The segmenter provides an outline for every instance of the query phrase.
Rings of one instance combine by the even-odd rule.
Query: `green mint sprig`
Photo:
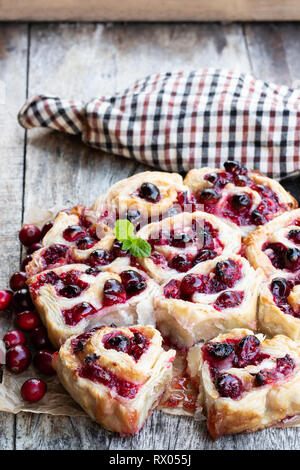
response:
[[[120,219],[116,221],[115,231],[115,235],[118,240],[122,243],[122,250],[129,250],[131,254],[135,257],[149,257],[151,254],[151,245],[145,240],[136,236],[134,233],[134,227],[132,223],[126,219]]]

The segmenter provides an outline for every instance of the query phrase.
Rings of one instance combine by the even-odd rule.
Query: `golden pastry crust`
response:
[[[263,175],[256,171],[249,171],[247,175],[253,182],[271,189],[277,196],[280,206],[277,212],[272,214],[272,218],[277,216],[284,212],[297,208],[298,205],[296,200],[276,181]],[[225,170],[206,167],[199,169],[193,169],[189,171],[185,178],[184,183],[190,188],[192,192],[197,193],[207,188],[212,188],[213,184],[204,178],[205,175],[212,173],[221,173]],[[232,183],[226,183],[222,188],[222,196],[218,203],[218,207],[221,209],[228,196],[235,194],[244,193],[248,194],[252,199],[251,211],[255,209],[259,205],[262,200],[262,198],[258,192],[247,186],[237,186]],[[238,226],[241,232],[242,236],[245,236],[257,228],[257,225],[251,224]],[[226,222],[233,226],[237,226],[229,218],[225,218]]]
[[[261,267],[266,276],[272,276],[278,269],[272,263],[266,251],[263,251],[263,248],[266,243],[279,243],[285,246],[287,249],[297,247],[295,243],[287,238],[289,231],[293,229],[299,229],[299,224],[293,223],[300,220],[300,209],[296,209],[292,211],[287,212],[277,217],[263,226],[260,227],[254,231],[244,240],[245,252],[248,259],[254,268]]]
[[[260,352],[266,356],[257,363],[240,368],[229,362],[220,368],[220,373],[232,375],[240,380],[243,386],[243,392],[238,398],[234,399],[227,396],[221,396],[212,377],[209,365],[200,347],[196,347],[191,350],[188,357],[189,369],[197,378],[200,385],[200,390],[198,400],[200,411],[202,407],[207,418],[207,425],[209,432],[215,440],[223,435],[246,432],[253,432],[280,423],[288,417],[300,414],[300,396],[299,392],[300,382],[300,350],[296,343],[284,336],[278,335],[271,339],[263,340],[263,335],[257,334],[256,336],[260,341]],[[259,372],[276,368],[278,359],[285,358],[287,354],[295,364],[286,375],[280,374],[272,381],[255,383],[255,377]],[[231,339],[236,340],[242,339],[246,336],[255,335],[252,331],[245,329],[235,329],[227,334],[220,335],[212,340],[212,342],[226,342]]]
[[[131,325],[137,322],[144,324],[154,324],[153,311],[153,296],[158,292],[158,285],[152,280],[135,268],[130,269],[141,274],[146,281],[146,288],[136,295],[129,298],[123,303],[118,303],[108,306],[103,306],[103,290],[106,280],[115,279],[121,283],[120,274],[128,269],[117,265],[114,272],[101,272],[94,274],[87,274],[87,265],[78,264],[64,266],[32,276],[27,282],[32,299],[44,325],[46,326],[51,343],[57,348],[70,336],[79,334],[95,326],[106,324],[127,325]],[[60,279],[67,273],[78,273],[78,280],[88,285],[77,297],[68,298],[59,294],[53,282],[47,281],[47,275],[52,273]],[[79,320],[66,322],[63,312],[68,311],[83,303],[89,304],[93,309],[89,315],[83,317]]]
[[[69,338],[54,358],[53,365],[57,372],[60,381],[70,394],[92,418],[108,430],[120,433],[122,435],[134,434],[138,432],[157,404],[172,376],[172,363],[175,357],[175,350],[163,351],[161,334],[151,326],[142,326],[138,325],[131,328],[113,328],[105,327],[98,330],[89,337],[78,352],[74,352],[74,342],[76,337]],[[117,334],[121,334],[132,340],[136,332],[141,335],[150,343],[137,361],[128,353],[105,347],[106,338]],[[93,361],[92,366],[101,371],[106,381],[97,380],[91,381],[81,370]],[[122,383],[127,382],[126,391],[128,396],[115,386],[113,381]]]
[[[160,294],[155,300],[156,318],[157,326],[163,334],[174,344],[180,347],[189,348],[199,341],[211,339],[221,332],[230,330],[235,327],[245,327],[256,328],[256,316],[257,302],[260,284],[261,284],[262,274],[260,270],[254,270],[246,259],[236,255],[230,255],[229,257],[221,256],[208,262],[203,267],[201,263],[195,267],[192,274],[206,274],[210,273],[210,277],[214,277],[214,273],[217,263],[221,263],[230,259],[240,265],[242,275],[232,288],[226,288],[216,293],[209,294],[195,293],[192,301],[188,301],[174,298],[166,298],[164,295],[164,289],[165,285],[161,287]],[[234,307],[218,309],[214,305],[219,296],[225,292],[243,292],[243,297],[241,303]],[[176,279],[182,280],[185,275],[180,275]]]
[[[177,201],[178,193],[188,191],[188,188],[183,183],[182,177],[177,173],[169,173],[153,171],[139,173],[118,182],[113,185],[104,196],[100,196],[95,202],[91,209],[98,213],[102,211],[104,207],[109,207],[110,212],[114,210],[121,214],[125,215],[128,210],[138,210],[140,213],[140,219],[147,224],[148,217],[161,215],[169,210]],[[158,189],[160,193],[160,198],[157,202],[153,203],[139,197],[138,191],[141,186],[145,182],[154,184]]]
[[[199,211],[191,213],[185,212],[163,220],[163,221],[150,224],[141,229],[137,234],[141,238],[152,241],[152,252],[162,255],[164,264],[159,264],[154,262],[152,257],[139,259],[140,263],[152,278],[161,283],[177,276],[179,272],[168,265],[175,256],[183,254],[196,258],[197,254],[201,253],[201,250],[215,251],[214,257],[222,255],[226,256],[230,254],[240,252],[241,248],[241,236],[238,229],[230,227],[219,218],[213,215]],[[185,247],[172,246],[171,244],[161,244],[159,236],[161,230],[168,241],[173,232],[180,234],[191,234],[200,233],[193,243],[187,243]],[[210,237],[209,246],[206,246],[205,234],[203,231],[205,227],[205,223],[209,224],[212,231]],[[184,273],[193,272],[194,267]],[[205,265],[209,260],[200,262]],[[155,245],[155,239],[159,241]],[[197,226],[192,226],[194,222]],[[212,242],[213,246],[210,246]]]

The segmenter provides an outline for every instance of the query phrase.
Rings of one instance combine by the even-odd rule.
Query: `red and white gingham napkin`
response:
[[[24,128],[47,127],[71,134],[81,134],[85,143],[101,150],[137,160],[155,167],[170,171],[187,171],[192,168],[204,166],[219,167],[225,160],[232,159],[240,161],[249,168],[254,168],[274,177],[281,176],[299,169],[300,94],[299,90],[257,80],[250,75],[225,70],[211,69],[202,69],[197,71],[155,74],[137,81],[134,85],[111,97],[101,97],[88,102],[66,100],[55,97],[39,95],[24,105],[19,114],[19,122]]]

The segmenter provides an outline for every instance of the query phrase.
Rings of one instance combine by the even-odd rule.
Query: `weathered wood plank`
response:
[[[23,172],[24,148],[24,131],[17,125],[16,115],[20,105],[26,97],[27,41],[27,26],[23,25],[16,26],[0,25],[0,159],[1,163],[0,180],[0,205],[1,221],[0,242],[1,256],[0,285],[6,288],[10,274],[17,269],[20,259],[20,247],[18,242],[17,233],[20,227],[22,219]],[[0,413],[0,449],[12,449],[14,445],[14,427],[15,417],[7,413]],[[10,324],[10,319],[1,312],[0,324]]]

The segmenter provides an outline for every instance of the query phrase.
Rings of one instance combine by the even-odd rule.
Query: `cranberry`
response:
[[[27,277],[25,272],[16,272],[11,276],[10,281],[10,286],[13,291],[16,291],[21,289],[26,286],[26,283]]]
[[[75,226],[70,226],[65,229],[63,233],[63,238],[68,241],[70,242],[74,242],[83,237],[86,233],[84,229],[78,225],[73,225]]]
[[[240,379],[239,378],[227,373],[224,373],[219,375],[216,381],[216,387],[220,396],[224,397],[228,397],[232,399],[238,399],[241,395],[243,391],[243,385]]]
[[[82,291],[80,287],[77,285],[70,284],[66,286],[59,290],[59,294],[64,297],[71,298],[77,297],[81,292]]]
[[[195,274],[188,274],[182,279],[180,288],[181,294],[181,295],[184,299],[188,300],[192,297],[195,292],[200,292],[203,290],[203,286],[204,284],[202,276]]]
[[[276,368],[278,372],[284,375],[288,375],[295,367],[295,362],[292,357],[288,354],[282,358],[277,358],[276,363]]]
[[[90,254],[89,259],[88,261],[91,266],[106,265],[112,262],[112,260],[109,252],[101,249],[97,249]]]
[[[126,293],[123,286],[122,285],[118,280],[114,279],[110,279],[105,282],[103,292],[103,305],[108,306],[118,303],[124,303],[126,300]]]
[[[233,280],[237,280],[241,276],[239,264],[232,260],[226,260],[217,263],[215,269],[215,273],[217,278],[223,282],[229,285],[231,285]]]
[[[31,378],[24,382],[24,383],[21,388],[21,394],[24,400],[30,402],[30,403],[34,403],[42,399],[44,396],[47,390],[47,386],[45,382],[39,379],[33,378]]]
[[[233,291],[226,291],[222,293],[221,293],[216,300],[214,305],[217,310],[221,310],[229,308],[233,308],[236,307],[241,304],[244,296],[243,292]]]
[[[234,207],[235,208],[239,210],[239,209],[243,209],[248,207],[251,203],[251,201],[250,197],[246,194],[242,193],[243,194],[236,194],[232,196],[232,204]]]
[[[263,225],[267,221],[264,215],[261,213],[256,209],[252,211],[251,216],[251,217],[253,224],[258,225]]]
[[[19,345],[25,345],[26,343],[26,338],[23,332],[18,330],[12,330],[7,332],[3,338],[3,340],[5,344],[6,349],[8,349],[14,346]]]
[[[137,210],[132,209],[127,211],[127,220],[128,220],[132,223],[138,219],[139,219],[141,214],[139,214],[141,213]]]
[[[232,344],[227,343],[209,342],[206,346],[206,350],[209,354],[215,358],[220,359],[224,359],[231,355],[233,353],[234,349],[234,345]]]
[[[39,242],[41,237],[41,233],[40,229],[36,226],[35,225],[25,224],[22,228],[19,233],[19,238],[22,244],[26,246],[33,245],[31,244],[35,243]]]
[[[193,265],[195,265],[208,260],[213,259],[217,256],[217,253],[213,250],[201,250],[193,261]]]
[[[167,266],[167,261],[164,255],[156,251],[153,251],[150,257],[150,258],[154,263],[154,264],[165,267]]]
[[[287,282],[284,278],[276,278],[272,280],[271,285],[271,290],[274,296],[283,298],[287,296],[288,296],[290,289]]]
[[[18,312],[21,312],[26,310],[30,310],[33,306],[33,305],[29,292],[27,288],[22,288],[14,293],[13,301],[14,307]]]
[[[240,162],[234,161],[227,161],[224,163],[224,167],[227,172],[234,174],[241,174],[245,175],[247,174],[247,170]]]
[[[300,262],[300,250],[297,248],[288,248],[286,251],[284,258],[286,268],[293,269],[298,268],[298,266]]]
[[[34,243],[28,247],[27,250],[27,255],[29,255],[42,248],[44,246],[40,243]]]
[[[147,200],[148,202],[155,203],[160,199],[160,192],[156,185],[152,184],[154,183],[144,182],[139,189],[138,193],[140,198]]]
[[[120,275],[123,284],[126,292],[129,295],[133,295],[138,293],[145,289],[147,285],[145,278],[139,273],[133,270],[129,270],[127,271],[123,271]]]
[[[25,271],[26,266],[32,261],[32,255],[27,255],[23,260],[21,264],[21,270],[24,271]]]
[[[180,297],[180,281],[175,279],[169,281],[164,288],[164,294],[166,298],[170,298],[179,299]]]
[[[193,264],[191,256],[188,254],[178,254],[171,259],[168,264],[170,268],[177,270],[179,272],[186,272],[190,269],[192,268]]]
[[[239,174],[235,176],[235,180],[234,181],[236,186],[243,187],[247,186],[248,184],[248,178],[244,175],[239,175]]]
[[[76,305],[70,309],[62,311],[63,316],[66,324],[71,326],[75,326],[76,325],[84,318],[91,315],[95,314],[97,310],[90,304],[86,302],[82,302],[82,303]]]
[[[237,344],[236,349],[236,356],[234,361],[234,365],[242,368],[253,363],[259,354],[260,348],[260,341],[256,336],[252,335],[247,335]]]
[[[43,349],[36,352],[36,353],[33,360],[34,366],[41,372],[46,375],[53,375],[55,374],[55,370],[53,369],[52,364],[53,351],[52,351],[48,349]]]
[[[116,351],[120,351],[125,353],[129,353],[128,352],[130,348],[130,339],[124,335],[122,334],[118,334],[109,338],[105,343],[105,348],[108,349],[115,349]]]
[[[81,238],[76,242],[76,246],[81,250],[85,250],[91,248],[96,242],[96,240],[88,236],[84,236],[86,237]]]
[[[67,254],[68,247],[64,245],[51,245],[51,246],[47,248],[43,254],[43,258],[44,258],[47,265],[47,266],[52,265],[59,263],[62,263]]]
[[[172,246],[180,248],[185,248],[186,244],[192,242],[194,238],[195,237],[191,234],[185,233],[176,233],[176,237],[175,234],[172,237],[171,242]]]
[[[32,330],[41,324],[41,322],[39,318],[34,311],[24,311],[23,312],[19,312],[16,316],[16,325],[21,329],[26,331],[30,331]]]
[[[13,299],[13,293],[9,290],[0,290],[0,310],[4,310],[8,308],[10,305]]]
[[[281,379],[285,376],[289,375],[295,367],[295,362],[289,354],[287,354],[284,357],[276,359],[276,367],[273,369],[264,369],[255,375],[255,386],[261,386],[269,384]]]
[[[92,267],[88,268],[85,272],[86,274],[96,276],[101,272],[102,272],[102,269],[98,267]]]
[[[123,242],[121,242],[117,240],[115,240],[113,245],[111,249],[111,256],[112,256],[111,260],[109,256],[108,255],[109,262],[113,259],[115,259],[119,257],[124,257],[128,255],[129,253],[129,251],[127,250],[123,250],[122,247]]]
[[[293,229],[289,231],[288,236],[287,234],[288,239],[292,240],[294,243],[299,244],[300,244],[300,230],[298,229]]]
[[[198,199],[200,203],[213,204],[217,202],[221,197],[221,194],[216,191],[215,189],[207,188],[200,193]]]
[[[8,349],[6,356],[6,365],[9,370],[13,372],[18,373],[22,372],[27,369],[31,361],[31,354],[29,349],[24,345],[19,344]]]
[[[48,337],[46,328],[42,326],[41,326],[34,328],[31,335],[31,341],[35,348],[38,349],[42,349],[46,348],[51,347],[51,345]]]
[[[53,222],[51,221],[49,222],[48,222],[42,227],[41,234],[41,239],[43,239],[46,234],[53,226]]]
[[[206,175],[205,179],[211,183],[214,184],[216,184],[219,178],[218,174],[214,172],[215,173],[213,173]]]

